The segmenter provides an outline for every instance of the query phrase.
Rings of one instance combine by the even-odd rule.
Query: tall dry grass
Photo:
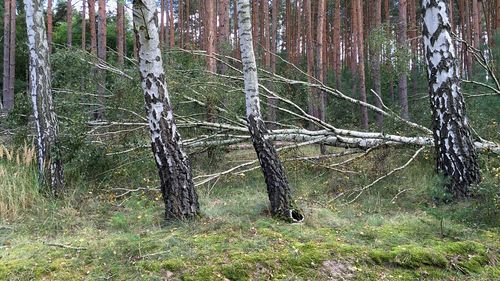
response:
[[[36,156],[36,152],[34,148],[25,144],[24,146],[16,150],[12,148],[10,149],[0,144],[0,219],[12,219],[21,215],[23,211],[38,205],[43,198],[39,195],[37,183],[36,172],[33,166]]]

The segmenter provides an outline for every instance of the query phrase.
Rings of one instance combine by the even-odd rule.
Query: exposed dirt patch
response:
[[[353,265],[346,261],[327,260],[322,263],[321,271],[327,278],[327,280],[344,280],[348,279],[353,278],[356,270]]]

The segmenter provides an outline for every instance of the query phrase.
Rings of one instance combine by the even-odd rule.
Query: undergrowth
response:
[[[67,197],[57,200],[49,200],[35,191],[35,175],[31,166],[19,168],[14,160],[0,160],[0,169],[9,172],[11,185],[33,189],[29,201],[7,217],[2,215],[0,226],[0,280],[46,279],[51,280],[310,280],[494,280],[500,277],[498,254],[500,246],[497,200],[490,196],[498,197],[498,159],[483,160],[483,183],[477,189],[475,198],[447,205],[438,195],[442,190],[442,179],[434,174],[431,157],[427,151],[406,169],[365,191],[358,200],[350,204],[339,194],[362,187],[406,161],[414,152],[401,149],[382,149],[371,153],[364,159],[343,167],[343,172],[313,167],[308,163],[289,161],[285,162],[296,205],[300,207],[306,216],[305,223],[287,224],[269,217],[264,181],[259,170],[223,178],[216,183],[198,188],[203,215],[195,220],[164,223],[161,194],[156,190],[134,192],[126,196],[120,196],[124,191],[118,188],[156,187],[158,183],[149,166],[140,161],[127,165],[126,158],[113,160],[117,163],[94,178],[72,180]],[[244,150],[220,155],[219,169],[253,157],[253,152]],[[314,153],[317,148],[313,147],[285,153],[283,159]],[[195,173],[200,174],[213,169],[194,155]],[[347,158],[324,161],[330,165]],[[0,177],[2,183],[6,182],[5,177]]]

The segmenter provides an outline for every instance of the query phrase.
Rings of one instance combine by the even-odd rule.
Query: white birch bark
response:
[[[51,69],[49,59],[49,50],[44,20],[43,8],[39,0],[24,0],[26,14],[29,54],[29,63],[30,93],[37,132],[38,166],[41,184],[50,186],[52,192],[57,195],[61,192],[64,185],[63,174],[63,169],[60,154],[57,148],[58,140],[58,127],[57,118],[54,112],[51,89]]]
[[[259,90],[256,61],[253,47],[251,17],[249,0],[238,0],[238,23],[240,38],[240,46],[244,77],[244,89],[246,100],[246,114],[248,122],[248,127],[252,138],[252,142],[261,166],[263,172],[267,187],[268,194],[271,205],[271,213],[276,216],[294,222],[303,221],[303,216],[298,211],[292,208],[292,203],[290,189],[285,175],[283,166],[273,145],[265,136],[267,134],[267,130],[262,118],[260,109]]]
[[[180,219],[194,217],[199,211],[199,204],[192,177],[192,173],[188,158],[180,146],[181,139],[177,129],[169,96],[166,85],[164,69],[162,62],[158,29],[156,5],[155,0],[136,0],[133,4],[133,17],[138,49],[139,67],[141,78],[141,83],[144,93],[147,117],[151,138],[151,145],[161,181],[161,188],[166,210],[166,219]]]
[[[429,89],[432,114],[432,127],[437,157],[437,169],[450,179],[448,187],[450,192],[457,197],[465,197],[470,196],[470,185],[480,182],[480,173],[473,141],[465,112],[465,106],[459,85],[458,64],[452,38],[451,37],[447,1],[441,0],[422,0],[422,6],[424,13],[423,37],[426,61],[428,66]]]

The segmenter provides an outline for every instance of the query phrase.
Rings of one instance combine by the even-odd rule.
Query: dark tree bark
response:
[[[277,42],[278,28],[280,9],[281,0],[272,0],[271,23],[271,30],[267,29],[266,33],[270,32],[270,50],[273,55],[266,53],[266,60],[269,59],[271,73],[276,73],[276,59],[275,55],[277,52]],[[273,129],[276,127],[274,123],[277,121],[277,111],[275,107],[277,106],[277,99],[273,97],[268,97],[268,103],[269,105],[267,118],[270,123],[268,128]],[[269,87],[274,90],[272,83]]]
[[[234,0],[233,3],[233,32],[235,43],[234,48],[235,52],[234,57],[240,60],[241,56],[239,45],[238,26],[238,15],[237,0]]]
[[[319,0],[317,7],[317,13],[316,22],[317,26],[316,30],[316,50],[315,54],[316,58],[315,67],[315,75],[317,80],[324,83],[324,70],[325,66],[324,55],[324,48],[326,47],[324,43],[325,15],[326,9],[326,4],[325,0]],[[316,117],[323,121],[325,120],[325,93],[318,89],[315,93],[315,99],[316,103],[315,106],[317,113]],[[321,152],[324,153],[326,152],[325,147],[321,145]]]
[[[470,186],[480,182],[480,173],[475,150],[468,121],[466,116],[464,100],[460,89],[458,73],[458,62],[451,37],[448,13],[448,0],[422,0],[422,6],[424,15],[423,36],[426,60],[428,67],[429,89],[432,117],[432,126],[436,151],[437,170],[449,178],[448,190],[457,198],[467,197],[471,195]]]
[[[71,47],[72,45],[72,13],[73,9],[72,6],[72,2],[71,0],[67,0],[66,12],[67,30],[67,46]]]
[[[406,50],[407,46],[407,0],[400,0],[398,5],[399,9],[398,22],[399,20],[398,27],[398,47],[402,50]],[[407,91],[407,75],[404,71],[399,75],[398,90],[399,102],[401,110],[401,117],[406,120],[410,119],[409,118],[408,102]]]
[[[306,38],[307,46],[306,44],[307,67],[308,81],[313,83],[314,71],[314,44],[312,32],[312,19],[311,0],[304,0],[304,11],[306,22]],[[317,117],[317,106],[316,97],[314,93],[309,89],[308,98],[308,113],[313,116]],[[310,124],[310,128],[314,125]]]
[[[16,0],[11,0],[10,19],[10,33],[9,62],[9,97],[10,101],[7,103],[8,105],[7,109],[11,109],[14,107],[15,91],[15,79],[16,57]]]
[[[97,56],[100,64],[106,62],[106,4],[105,0],[98,0],[98,42]],[[98,73],[97,90],[98,97],[99,101],[99,106],[95,109],[94,117],[96,120],[100,120],[104,119],[104,101],[105,91],[106,75],[106,71],[99,68],[97,72]]]
[[[165,0],[160,0],[160,23],[159,34],[160,46],[163,47],[164,39],[165,20],[165,9],[164,11],[165,5]]]
[[[124,6],[123,2],[120,2],[123,0],[118,0],[117,5],[117,20],[116,24],[117,32],[117,61],[119,66],[123,66],[124,62]]]
[[[333,30],[333,44],[332,48],[333,58],[333,64],[335,75],[335,83],[337,88],[341,87],[340,86],[341,64],[341,54],[340,50],[341,44],[340,46],[341,36],[340,38],[341,30],[341,5],[340,0],[334,0]]]
[[[173,0],[169,0],[169,6],[170,16],[169,21],[170,19],[169,33],[170,47],[171,49],[175,47],[175,40],[174,21],[174,15],[173,4]]]
[[[195,217],[199,211],[199,204],[192,177],[192,173],[188,158],[180,146],[181,139],[175,123],[172,106],[169,98],[159,45],[159,35],[158,31],[156,5],[154,0],[134,0],[133,5],[134,24],[139,52],[139,67],[141,78],[141,83],[144,93],[147,117],[151,136],[151,145],[161,181],[161,189],[165,205],[165,216],[166,220],[175,219],[183,219]]]
[[[360,100],[364,102],[367,100],[366,95],[366,89],[364,53],[364,34],[363,27],[364,29],[363,18],[363,11],[362,0],[357,0],[357,6],[358,4],[357,10],[358,16],[357,14],[358,25],[357,23],[358,31],[357,39],[358,45],[358,56],[359,78]],[[368,129],[368,122],[369,124],[368,116],[368,112],[366,106],[360,106],[361,118],[361,124],[364,129]]]
[[[64,186],[63,167],[59,150],[57,149],[58,145],[58,124],[53,105],[51,87],[51,68],[49,58],[49,50],[44,20],[43,7],[39,0],[24,0],[27,27],[29,55],[30,93],[37,132],[37,143],[39,179],[42,186],[47,186],[54,195],[60,195],[63,191]]]
[[[47,3],[47,37],[49,48],[49,52],[52,53],[53,29],[53,21],[52,6],[53,0],[48,0]]]
[[[261,116],[260,109],[259,92],[256,63],[253,49],[252,34],[252,28],[250,16],[250,5],[249,0],[238,0],[240,44],[242,58],[244,77],[244,84],[246,99],[246,112],[249,130],[251,134],[254,148],[257,154],[266,183],[269,199],[271,203],[271,214],[289,221],[298,222],[303,220],[303,216],[296,210],[292,208],[292,202],[290,190],[283,168],[276,151],[271,142],[265,138],[267,130]]]
[[[81,47],[84,51],[86,48],[86,0],[82,0],[82,24],[81,26],[82,30],[81,39],[82,37]]]
[[[381,77],[380,73],[381,67],[381,51],[382,49],[381,42],[374,42],[374,44],[370,49],[372,52],[372,61],[371,59],[372,67],[372,77],[374,85],[374,89],[379,97],[375,97],[375,104],[378,108],[382,108],[382,102],[380,99],[382,98],[381,85]],[[382,0],[375,0],[373,4],[374,4],[373,15],[373,30],[378,33],[381,26],[381,10]],[[383,115],[377,112],[375,118],[376,116],[376,122],[378,127],[381,128],[383,124]]]
[[[11,97],[9,88],[10,78],[9,76],[10,74],[10,16],[11,2],[12,0],[4,0],[4,7],[3,30],[3,84],[2,94],[3,106],[0,106],[0,110],[2,107],[7,110],[11,110],[13,106],[13,97]]]

